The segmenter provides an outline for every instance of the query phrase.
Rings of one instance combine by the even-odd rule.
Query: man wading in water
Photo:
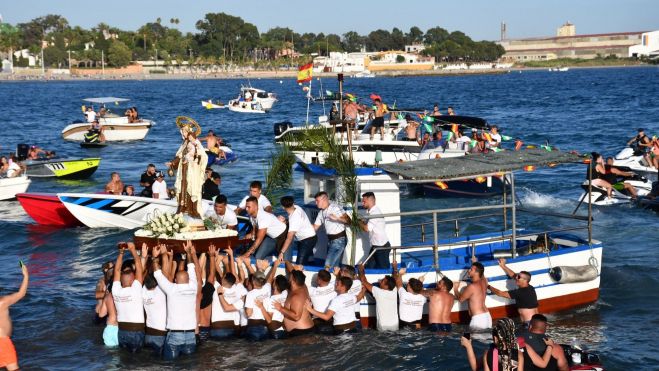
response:
[[[473,262],[468,272],[471,282],[460,294],[459,289],[459,281],[454,285],[455,295],[461,303],[468,300],[469,312],[472,318],[469,326],[471,330],[484,330],[492,328],[492,319],[490,313],[485,305],[486,291],[488,285],[487,280],[484,276],[484,266],[478,262]]]
[[[16,351],[12,341],[11,342],[12,324],[9,312],[9,307],[21,300],[26,294],[28,286],[29,278],[27,267],[21,262],[20,262],[23,278],[19,291],[13,294],[1,297],[0,298],[0,368],[5,368],[8,370],[18,370],[19,368]]]
[[[290,274],[291,291],[286,300],[283,306],[278,302],[274,302],[275,309],[282,313],[284,317],[284,326],[289,337],[314,333],[314,323],[309,312],[305,309],[305,305],[310,299],[305,283],[306,277],[302,271],[295,269]]]

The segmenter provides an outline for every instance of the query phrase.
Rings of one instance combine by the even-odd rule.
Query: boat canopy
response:
[[[460,157],[422,160],[387,164],[380,164],[381,168],[390,174],[394,174],[409,180],[425,181],[452,180],[494,175],[519,170],[530,170],[540,166],[553,166],[563,163],[583,163],[583,159],[577,155],[556,150],[548,151],[544,149],[528,149],[520,151],[491,152],[482,154],[472,154]]]
[[[241,91],[254,91],[258,93],[264,93],[267,91],[260,89],[249,86],[243,86],[245,85],[241,86]]]
[[[99,97],[95,98],[87,98],[83,99],[83,101],[92,103],[101,104],[113,103],[118,102],[123,102],[128,101],[131,99],[112,97]]]

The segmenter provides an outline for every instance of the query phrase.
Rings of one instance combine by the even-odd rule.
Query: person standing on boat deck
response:
[[[167,312],[166,295],[158,285],[152,272],[160,268],[159,256],[166,253],[164,247],[161,251],[161,246],[156,246],[152,249],[151,266],[151,270],[144,278],[144,286],[142,290],[143,305],[146,318],[146,323],[144,344],[148,347],[151,347],[158,356],[162,356],[162,351],[167,333],[166,321],[167,319]],[[148,261],[143,254],[143,261]]]
[[[498,259],[498,264],[508,277],[514,279],[518,288],[510,291],[503,291],[489,285],[486,287],[493,293],[498,296],[515,300],[516,305],[521,319],[528,324],[534,314],[538,314],[538,304],[536,292],[534,287],[530,285],[531,275],[528,271],[522,271],[516,273],[506,266],[506,260],[503,258]]]
[[[147,197],[152,198],[152,185],[156,179],[156,172],[157,174],[156,168],[154,164],[148,164],[145,172],[141,174],[140,181],[140,185],[145,188],[139,193],[143,197]]]
[[[433,110],[430,114],[430,116],[435,117],[440,117],[442,115],[439,109],[438,103],[433,106]]]
[[[488,144],[490,148],[499,148],[501,144],[502,138],[498,131],[498,127],[497,125],[493,125],[490,130],[489,136],[491,140],[488,140]]]
[[[405,118],[407,125],[405,128],[406,138],[403,139],[406,141],[417,141],[419,128],[420,124],[414,120],[412,118],[410,114],[405,114]]]
[[[398,270],[396,262],[394,260],[393,269],[393,274],[398,292],[399,302],[399,324],[401,328],[419,329],[423,313],[423,308],[427,299],[421,294],[423,290],[423,282],[415,278],[409,278],[406,289],[403,286],[402,276],[406,273],[406,268],[402,268]]]
[[[389,112],[385,104],[378,98],[374,99],[375,107],[375,116],[372,121],[370,135],[370,140],[374,139],[376,129],[378,129],[380,133],[380,139],[384,141],[384,115]]]
[[[12,323],[9,311],[10,307],[18,302],[26,295],[29,283],[29,273],[26,265],[19,261],[23,277],[21,284],[18,291],[14,293],[0,297],[0,368],[5,368],[12,371],[19,369],[17,354],[13,343],[11,339],[12,331]]]
[[[217,197],[220,193],[219,187],[221,183],[221,175],[213,170],[210,177],[205,180],[202,189],[202,199],[213,201],[215,197]]]
[[[353,307],[359,298],[347,292],[352,287],[353,280],[348,277],[342,276],[337,278],[335,286],[337,296],[331,300],[328,307],[325,312],[320,312],[314,309],[310,300],[307,301],[305,305],[306,310],[313,315],[325,321],[333,320],[334,333],[339,334],[347,332],[354,332],[356,319],[354,313]]]
[[[290,272],[290,286],[291,290],[283,305],[278,302],[274,302],[274,308],[283,314],[284,318],[284,326],[287,332],[287,336],[292,337],[314,333],[314,323],[309,312],[304,308],[309,298],[308,291],[305,282],[306,278],[304,274],[301,270],[296,269]]]
[[[421,293],[428,298],[429,304],[428,315],[429,331],[438,332],[451,332],[452,328],[451,317],[451,311],[455,298],[451,293],[453,286],[453,282],[445,276],[437,282],[436,290],[425,290]]]
[[[144,279],[144,273],[140,257],[138,255],[134,244],[130,242],[127,243],[119,242],[119,252],[114,267],[114,273],[112,287],[112,293],[116,310],[119,330],[118,332],[119,346],[128,350],[132,353],[139,351],[142,347],[144,342],[144,330],[145,322],[143,306],[142,286]],[[134,259],[135,271],[131,268],[122,266],[125,249],[128,249]]]
[[[243,198],[238,206],[235,210],[235,214],[239,215],[245,210],[246,206],[246,202],[249,197],[255,197],[258,201],[258,205],[260,210],[264,210],[272,214],[273,210],[271,203],[266,196],[262,194],[262,183],[259,181],[252,181],[250,184],[249,194]]]
[[[469,310],[471,317],[470,325],[469,326],[471,330],[484,330],[492,328],[492,318],[485,304],[486,294],[488,283],[484,275],[484,266],[479,262],[473,262],[468,272],[471,282],[460,294],[460,282],[454,283],[454,293],[460,303],[468,300]]]
[[[169,198],[168,194],[167,185],[164,179],[164,175],[161,171],[156,174],[156,179],[152,185],[152,198],[157,199],[167,199]]]
[[[321,269],[316,276],[316,286],[308,287],[309,296],[314,310],[322,313],[326,312],[330,302],[337,294],[335,290],[335,281],[327,269]],[[313,319],[315,326],[319,333],[329,333],[333,332],[332,323],[317,317]]]
[[[97,116],[96,113],[91,106],[89,107],[87,107],[85,112],[84,114],[88,123],[91,123],[95,121]]]
[[[294,238],[297,239],[298,253],[297,252],[296,264],[309,264],[310,260],[314,253],[313,250],[317,242],[316,231],[310,222],[306,212],[300,207],[294,204],[294,199],[290,196],[285,196],[281,198],[280,203],[288,215],[288,233],[280,254],[280,258],[291,248],[290,256],[292,256],[292,250],[291,246]],[[286,222],[286,218],[279,216],[278,219],[282,222]]]
[[[222,229],[229,229],[236,230],[238,222],[236,214],[226,206],[228,201],[226,196],[220,193],[215,199],[214,206],[205,213],[204,218],[209,218],[213,219],[218,227]]]
[[[371,260],[367,263],[369,268],[382,269],[390,269],[390,259],[389,261],[390,252],[389,247],[391,246],[386,235],[386,223],[384,217],[376,217],[383,214],[380,209],[376,204],[376,199],[373,192],[367,192],[362,195],[362,206],[367,209],[367,215],[372,217],[365,221],[360,219],[359,224],[361,228],[364,232],[368,232],[370,245],[372,250],[379,248],[373,255]]]
[[[456,114],[452,106],[448,106],[447,110],[447,114],[450,116],[455,116]]]
[[[175,272],[175,283],[170,282],[164,275],[161,268],[155,271],[154,276],[159,286],[165,293],[167,297],[167,326],[168,332],[165,341],[163,352],[163,357],[167,360],[175,359],[181,354],[192,354],[196,349],[195,331],[197,324],[197,315],[196,311],[197,301],[197,274],[198,264],[196,251],[191,242],[187,241],[184,247],[188,261],[187,271],[183,270]]]
[[[391,275],[386,275],[378,281],[378,286],[373,285],[367,281],[364,265],[360,264],[358,267],[360,281],[365,290],[371,293],[376,303],[376,322],[378,331],[396,331],[399,329],[398,304],[397,306],[398,295],[396,289],[396,284],[394,279]]]
[[[316,231],[324,224],[328,241],[326,257],[324,265],[326,269],[334,267],[342,263],[343,253],[347,243],[346,225],[350,224],[351,220],[347,213],[336,202],[330,202],[328,194],[322,190],[315,195],[315,201],[318,208],[319,212],[314,223],[314,227]]]
[[[244,257],[248,257],[256,252],[255,259],[262,259],[268,256],[281,254],[287,235],[286,233],[287,225],[281,222],[275,215],[260,208],[259,207],[257,197],[251,196],[246,201],[245,206],[248,214],[252,222],[253,228],[246,238],[252,238],[254,242],[247,252],[245,252]],[[292,250],[284,252],[284,256],[285,260],[291,260]]]
[[[120,176],[118,172],[112,172],[111,174],[111,178],[110,182],[107,183],[105,187],[105,192],[109,194],[120,195],[121,195],[122,192],[124,187],[123,181],[122,183]]]

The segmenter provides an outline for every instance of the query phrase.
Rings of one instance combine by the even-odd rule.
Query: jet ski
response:
[[[221,166],[228,165],[238,160],[238,155],[228,146],[221,145],[219,147],[223,152],[225,156],[221,157],[214,153],[207,151],[208,159],[208,166]]]
[[[83,148],[102,148],[108,145],[100,140],[100,131],[96,129],[91,129],[86,133],[84,135],[84,141],[79,144]]]
[[[630,146],[620,151],[614,158],[613,165],[617,167],[628,167],[632,171],[650,178],[650,179],[657,180],[657,169],[648,165],[643,156],[644,152],[633,146]]]
[[[648,195],[652,188],[652,182],[645,177],[635,174],[630,177],[618,177],[618,182],[613,184],[613,189],[611,198],[608,198],[606,189],[602,187],[594,185],[591,186],[591,204],[598,206],[607,206],[619,204],[630,203],[632,200],[631,194],[624,188],[624,183],[627,183],[636,188],[638,197],[642,197]],[[589,190],[588,180],[585,180],[581,186],[584,191],[578,202],[581,202],[589,203],[588,188]]]
[[[649,209],[659,213],[659,181],[654,181],[652,184],[652,189],[650,193],[644,197],[640,197],[637,201],[637,206],[641,207],[645,209]]]

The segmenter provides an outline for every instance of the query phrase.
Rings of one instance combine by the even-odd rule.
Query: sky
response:
[[[460,30],[475,40],[499,40],[501,22],[506,22],[508,38],[555,36],[556,28],[568,21],[576,25],[577,34],[659,30],[659,0],[554,0],[550,1],[530,0],[424,0],[378,0],[336,0],[332,1],[312,0],[187,0],[183,1],[165,0],[123,0],[101,1],[77,0],[1,0],[0,12],[5,22],[13,24],[22,23],[47,14],[58,14],[64,16],[72,26],[90,28],[102,22],[124,30],[135,30],[145,23],[161,18],[164,25],[169,26],[169,18],[177,18],[181,21],[177,27],[184,32],[196,32],[195,23],[207,13],[225,13],[236,16],[256,25],[261,33],[275,26],[288,27],[299,33],[309,32],[342,34],[348,31],[356,31],[363,35],[378,29],[391,30],[394,26],[406,32],[415,25],[425,32],[428,28],[440,26],[450,31]]]

